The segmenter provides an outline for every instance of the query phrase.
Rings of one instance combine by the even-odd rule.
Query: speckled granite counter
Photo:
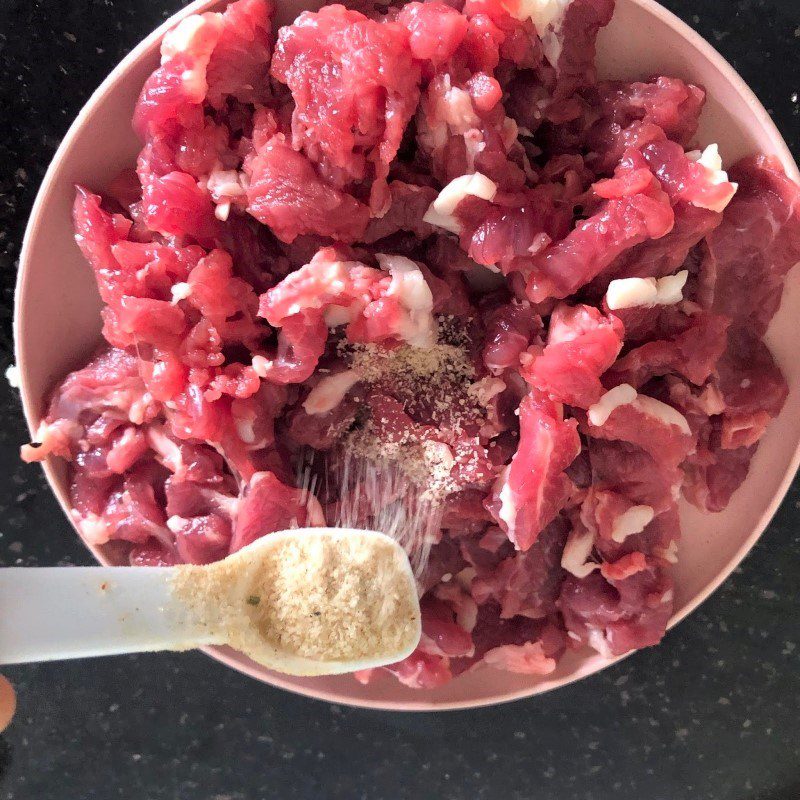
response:
[[[354,710],[303,699],[263,686],[197,654],[139,656],[8,669],[20,696],[17,720],[0,741],[0,798],[23,800],[83,800],[119,797],[137,800],[292,800],[296,798],[488,800],[798,800],[800,796],[800,611],[795,594],[800,574],[800,481],[754,552],[720,592],[673,632],[658,649],[640,653],[597,676],[552,694],[495,709],[432,715],[381,714]],[[130,47],[180,4],[171,0],[3,0],[0,19],[0,367],[10,363],[10,321],[15,263],[26,217],[45,168],[63,133],[93,88]],[[666,4],[691,23],[733,62],[771,111],[796,155],[800,155],[800,5],[797,0],[670,0]],[[15,395],[4,383],[0,388],[0,458],[5,470],[0,485],[0,565],[91,563],[49,493],[38,468],[19,465],[15,455],[24,433]]]

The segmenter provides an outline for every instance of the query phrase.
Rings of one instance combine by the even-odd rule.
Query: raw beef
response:
[[[597,82],[595,38],[613,14],[613,0],[467,0],[463,3],[360,0],[304,13],[274,33],[269,0],[235,0],[222,12],[188,16],[163,38],[160,65],[145,82],[132,118],[143,149],[102,195],[78,185],[73,209],[76,240],[99,286],[104,343],[85,364],[55,385],[34,441],[21,449],[25,461],[61,458],[69,471],[71,515],[84,540],[134,565],[209,564],[279,529],[330,524],[382,528],[402,540],[421,591],[422,637],[414,653],[399,663],[355,674],[363,683],[389,676],[411,688],[431,690],[481,665],[535,678],[551,674],[568,648],[592,647],[609,658],[659,642],[672,615],[681,495],[708,513],[723,510],[746,476],[763,435],[786,402],[788,386],[764,338],[800,249],[800,191],[772,157],[752,156],[725,170],[716,144],[694,149],[706,90],[669,75]]]

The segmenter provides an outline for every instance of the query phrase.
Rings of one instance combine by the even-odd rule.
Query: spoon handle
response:
[[[0,664],[9,664],[161,650],[181,650],[214,643],[207,630],[197,623],[172,593],[169,578],[175,573],[171,567],[57,567],[53,568],[0,568]]]

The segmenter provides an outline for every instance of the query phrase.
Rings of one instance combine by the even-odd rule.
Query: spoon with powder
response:
[[[219,562],[203,566],[145,567],[6,568],[0,570],[0,664],[8,664],[160,650],[185,650],[205,645],[229,645],[266,667],[289,674],[310,676],[342,673],[397,662],[411,653],[420,639],[421,625],[416,585],[408,558],[400,545],[384,534],[354,529],[312,528],[269,534]]]

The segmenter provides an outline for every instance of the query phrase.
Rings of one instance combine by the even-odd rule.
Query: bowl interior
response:
[[[187,7],[139,45],[112,74],[84,108],[62,144],[40,190],[23,246],[16,302],[15,332],[24,406],[29,425],[35,430],[51,387],[70,370],[80,366],[99,341],[100,303],[92,275],[73,240],[71,208],[76,181],[101,192],[120,169],[133,163],[140,146],[128,124],[139,89],[158,61],[158,43],[163,32],[183,15],[224,4],[202,0]],[[684,78],[706,86],[709,96],[697,142],[718,142],[726,164],[755,151],[776,155],[793,178],[800,178],[788,150],[763,107],[733,71],[712,48],[674,16],[650,0],[617,0],[616,15],[599,40],[598,62],[602,77],[643,78],[656,73]],[[749,477],[724,514],[708,515],[683,508],[684,536],[676,572],[676,603],[672,625],[684,617],[717,587],[745,555],[769,521],[796,470],[800,423],[800,364],[794,340],[793,322],[800,316],[800,290],[794,278],[787,287],[782,306],[769,331],[768,340],[787,377],[791,391],[783,414],[771,425],[759,449]],[[363,687],[349,676],[305,679],[273,674],[226,648],[212,648],[212,654],[232,667],[289,690],[342,703],[404,710],[465,707],[489,704],[546,691],[595,672],[611,662],[587,651],[566,655],[555,673],[545,678],[509,674],[482,668],[434,691],[414,691],[387,679]],[[47,476],[65,511],[68,503],[63,464],[47,464]],[[288,23],[307,3],[282,0],[278,20]],[[90,548],[101,562],[113,561],[113,553]]]

